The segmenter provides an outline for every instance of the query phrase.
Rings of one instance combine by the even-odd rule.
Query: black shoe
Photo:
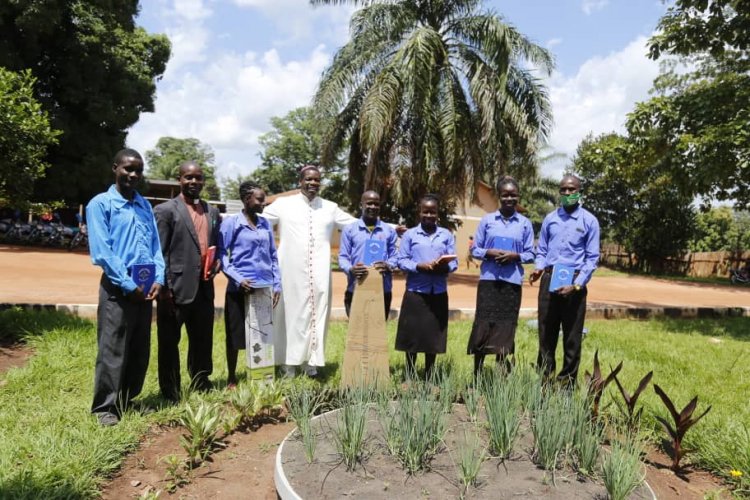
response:
[[[203,379],[196,379],[193,383],[195,390],[201,392],[207,392],[213,389],[213,383],[209,379],[205,378]]]
[[[104,427],[115,426],[120,422],[120,418],[115,414],[107,412],[102,413],[97,414],[98,421],[100,426]]]

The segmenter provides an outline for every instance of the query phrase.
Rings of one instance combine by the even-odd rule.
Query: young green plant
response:
[[[613,441],[610,453],[604,458],[602,466],[602,475],[610,500],[624,500],[643,482],[645,475],[640,459],[642,448],[636,439],[626,439],[626,441]]]

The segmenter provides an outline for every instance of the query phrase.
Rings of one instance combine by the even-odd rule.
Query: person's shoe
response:
[[[316,367],[307,365],[304,370],[306,375],[311,378],[315,378],[318,376],[318,372]]]
[[[97,414],[98,421],[100,426],[104,427],[115,426],[120,422],[120,418],[115,414],[107,412]]]
[[[282,368],[282,374],[284,378],[293,378],[296,376],[297,368],[296,366],[292,365],[283,365]]]
[[[205,378],[203,379],[195,379],[194,384],[195,390],[199,392],[207,392],[213,389],[213,383],[209,379]]]
[[[226,388],[227,390],[232,391],[236,390],[237,386],[237,383],[235,382],[228,382]]]

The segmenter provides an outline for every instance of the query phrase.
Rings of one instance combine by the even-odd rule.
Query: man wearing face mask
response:
[[[600,246],[600,230],[597,218],[580,205],[580,194],[581,182],[576,176],[568,174],[564,176],[560,184],[561,206],[546,216],[541,227],[536,254],[535,268],[529,279],[531,284],[541,278],[538,305],[539,350],[537,364],[549,377],[555,372],[555,353],[561,325],[562,326],[564,355],[563,366],[557,377],[558,381],[575,386],[580,361],[582,333],[586,309],[587,286],[597,266]],[[561,270],[571,275],[570,283],[551,289],[551,283],[557,282],[552,275]]]

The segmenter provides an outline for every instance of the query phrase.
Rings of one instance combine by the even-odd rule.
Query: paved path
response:
[[[101,275],[99,268],[93,266],[87,254],[55,250],[0,245],[0,303],[83,304],[95,304],[97,300],[98,281]],[[589,306],[623,307],[750,307],[750,286],[727,286],[690,283],[640,277],[599,277],[595,275],[589,286]],[[467,309],[475,307],[475,299],[477,275],[457,274],[451,276],[449,286],[450,308]],[[347,280],[341,272],[333,272],[333,307],[343,307],[343,295]],[[524,283],[522,308],[535,308],[537,288]],[[404,288],[404,277],[397,277],[394,281],[394,307],[399,307]],[[217,278],[216,306],[223,306],[226,281],[223,275]]]

